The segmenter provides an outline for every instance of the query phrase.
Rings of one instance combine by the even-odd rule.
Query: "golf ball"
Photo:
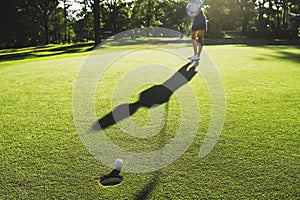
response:
[[[123,165],[123,161],[120,159],[116,159],[114,163],[114,164],[117,169],[121,169]]]

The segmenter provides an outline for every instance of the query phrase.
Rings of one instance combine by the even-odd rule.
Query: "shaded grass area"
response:
[[[42,57],[56,56],[63,55],[82,54],[82,53],[91,51],[93,48],[93,43],[78,43],[80,44],[76,44],[54,45],[49,45],[33,47],[21,48],[13,49],[4,49],[0,50],[0,61],[20,60],[27,59],[44,58]]]
[[[296,63],[300,63],[300,46],[297,48],[291,51],[291,50],[292,49],[287,46],[280,46],[275,47],[269,46],[268,48],[272,50],[272,52],[271,53],[267,53],[263,56],[267,57],[281,60],[294,61]],[[262,48],[264,48],[263,46]]]
[[[156,172],[139,174],[121,172],[124,179],[123,183],[114,187],[101,187],[93,179],[110,172],[111,169],[97,161],[88,152],[82,143],[74,126],[72,112],[72,96],[73,84],[81,63],[85,61],[85,57],[53,58],[46,60],[25,60],[21,63],[3,64],[0,69],[0,132],[1,136],[0,189],[1,198],[6,199],[299,199],[300,171],[299,165],[300,151],[299,147],[300,73],[298,58],[299,50],[298,46],[268,46],[218,45],[204,47],[218,67],[224,83],[227,101],[227,113],[225,126],[218,142],[212,153],[203,159],[198,158],[199,149],[203,141],[210,119],[210,97],[204,81],[198,76],[189,82],[196,92],[198,102],[201,108],[201,119],[196,137],[187,151],[174,163]],[[115,125],[106,130],[107,136],[116,144],[130,150],[142,150],[151,151],[159,148],[171,140],[180,121],[178,117],[181,111],[177,100],[174,96],[169,100],[167,126],[155,137],[144,139],[135,138],[125,134]],[[111,68],[109,73],[102,80],[97,95],[97,112],[100,116],[112,111],[111,98],[112,87],[127,69],[138,63],[124,62],[122,67]],[[150,123],[148,109],[141,109],[133,116],[133,120],[142,125]],[[175,60],[167,61],[163,55],[157,55],[156,59],[166,62],[175,70],[183,64]],[[145,88],[140,88],[136,91],[131,91],[133,100]],[[143,60],[151,59],[144,54]]]

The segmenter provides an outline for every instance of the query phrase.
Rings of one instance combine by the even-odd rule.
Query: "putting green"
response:
[[[204,47],[220,72],[226,94],[226,121],[219,140],[211,153],[202,159],[199,158],[199,149],[203,143],[210,123],[212,107],[208,88],[204,79],[199,76],[194,77],[189,83],[195,93],[200,110],[200,122],[194,139],[189,147],[178,160],[157,171],[139,174],[120,172],[124,179],[121,184],[113,187],[102,187],[94,181],[112,170],[94,158],[88,151],[80,139],[73,121],[72,99],[74,83],[80,67],[87,57],[76,57],[62,58],[52,57],[42,60],[26,60],[6,63],[1,63],[0,70],[0,125],[1,143],[0,148],[1,156],[0,169],[1,181],[0,194],[3,199],[150,199],[220,199],[229,198],[252,199],[256,198],[295,199],[299,196],[299,131],[300,90],[299,46],[257,46],[235,45],[217,45]],[[172,96],[168,104],[160,105],[169,111],[165,128],[152,137],[146,139],[134,137],[123,132],[115,124],[107,129],[105,133],[110,141],[128,150],[149,152],[160,148],[172,140],[180,123],[181,110],[176,96]],[[132,62],[122,62],[124,66],[111,68],[97,88],[95,109],[97,116],[101,117],[115,108],[111,105],[112,86],[122,75],[122,70],[130,69]],[[152,123],[147,108],[141,108],[132,117],[136,123],[144,125]],[[155,58],[176,71],[186,62],[180,58],[168,61],[162,53]],[[146,89],[151,85],[145,85],[127,93],[132,93],[130,101],[136,101],[141,91]],[[158,82],[168,79],[172,73],[165,74]],[[147,60],[147,54],[141,54],[142,60]],[[177,90],[185,92],[186,85]],[[185,53],[189,56],[191,49],[187,48]],[[187,97],[184,102],[190,102]]]

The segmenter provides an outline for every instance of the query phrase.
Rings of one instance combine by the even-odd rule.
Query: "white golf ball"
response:
[[[119,159],[116,159],[114,163],[114,164],[117,169],[121,169],[123,165],[123,160]]]

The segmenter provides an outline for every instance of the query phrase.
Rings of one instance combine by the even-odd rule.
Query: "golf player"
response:
[[[196,12],[194,16],[192,18],[192,31],[191,36],[194,55],[188,58],[192,60],[195,61],[196,61],[200,59],[200,55],[204,44],[204,35],[207,30],[207,19],[204,13],[204,11],[201,7],[203,3],[201,0],[196,0],[197,2],[198,7]],[[198,42],[199,44],[199,48],[197,48],[198,46]]]

